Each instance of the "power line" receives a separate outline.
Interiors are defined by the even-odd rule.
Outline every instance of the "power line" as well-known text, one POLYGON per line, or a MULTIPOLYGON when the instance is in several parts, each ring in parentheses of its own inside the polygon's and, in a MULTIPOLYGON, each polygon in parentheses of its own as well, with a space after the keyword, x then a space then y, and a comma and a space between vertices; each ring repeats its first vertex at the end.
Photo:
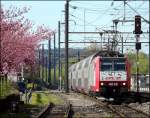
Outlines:
POLYGON ((142 19, 149 24, 150 24, 150 21, 147 20, 142 16, 138 13, 140 12, 138 12, 128 4, 127 4, 129 8, 130 8, 136 13, 141 16, 142 19))
MULTIPOLYGON (((107 34, 111 34, 116 33, 116 31, 111 30, 107 30, 103 32, 81 32, 83 31, 79 32, 68 32, 71 34, 101 34, 99 33, 107 34)), ((117 32, 119 34, 133 34, 133 32, 117 32)), ((150 32, 143 32, 143 34, 148 34, 150 32)))
MULTIPOLYGON (((102 43, 104 42, 92 41, 71 41, 69 42, 67 43, 102 43)), ((124 43, 131 44, 129 43, 133 44, 134 43, 135 44, 137 42, 123 42, 123 43, 124 43)), ((148 42, 142 42, 140 43, 146 44, 150 43, 148 42)), ((59 42, 62 43, 66 43, 64 42, 59 42)), ((117 43, 122 43, 122 42, 119 42, 117 43)), ((134 46, 135 46, 136 45, 134 45, 134 46)))

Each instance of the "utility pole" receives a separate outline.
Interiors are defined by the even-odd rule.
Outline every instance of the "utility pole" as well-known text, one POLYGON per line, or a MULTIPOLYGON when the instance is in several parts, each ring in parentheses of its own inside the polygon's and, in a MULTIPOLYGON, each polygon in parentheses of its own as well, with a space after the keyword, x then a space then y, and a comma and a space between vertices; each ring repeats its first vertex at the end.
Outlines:
POLYGON ((80 60, 80 51, 78 49, 78 63, 80 60))
POLYGON ((61 36, 60 27, 60 21, 58 21, 58 56, 59 66, 58 64, 59 68, 58 66, 59 70, 58 72, 59 82, 59 86, 60 84, 59 89, 61 89, 61 81, 60 68, 60 34, 61 36))
POLYGON ((46 68, 45 69, 46 73, 44 74, 46 74, 45 79, 46 77, 46 84, 48 81, 47 71, 47 67, 48 63, 47 65, 48 59, 48 57, 46 55, 45 62, 46 68))
POLYGON ((40 68, 41 70, 40 64, 40 60, 41 62, 40 57, 40 47, 39 50, 39 56, 38 54, 39 58, 39 79, 40 77, 40 68))
POLYGON ((61 76, 60 81, 60 91, 62 87, 62 70, 63 66, 61 60, 60 62, 60 76, 61 74, 60 78, 61 76))
POLYGON ((115 31, 114 40, 113 41, 114 45, 112 46, 115 46, 111 48, 115 51, 116 50, 117 42, 118 42, 117 39, 117 25, 119 21, 117 20, 113 20, 113 21, 115 25, 115 31))
POLYGON ((101 51, 102 49, 102 44, 103 46, 102 41, 102 37, 103 33, 100 33, 101 41, 101 51))
MULTIPOLYGON (((2 52, 1 51, 2 51, 1 38, 0 39, 0 77, 1 77, 2 71, 2 52)), ((2 32, 2 31, 1 30, 1 32, 2 32)), ((1 79, 1 78, 0 78, 0 79, 1 79)))
MULTIPOLYGON (((0 86, 1 84, 0 89, 0 97, 1 99, 3 89, 2 84, 3 80, 2 82, 2 74, 1 76, 2 72, 2 49, 1 40, 1 36, 0 38, 0 86)), ((0 34, 2 37, 2 30, 0 30, 0 34)))
POLYGON ((125 20, 126 14, 126 0, 124 0, 124 17, 123 19, 125 22, 126 18, 125 20))
POLYGON ((68 36, 69 30, 69 0, 66 0, 65 9, 65 89, 66 93, 69 93, 69 89, 68 82, 69 84, 68 79, 68 75, 69 77, 68 71, 69 73, 68 68, 68 64, 69 66, 68 61, 68 40, 69 36, 68 38, 69 34, 68 36))
POLYGON ((54 32, 54 58, 53 56, 54 62, 54 87, 56 83, 56 46, 55 48, 56 41, 55 43, 56 39, 55 34, 54 32))
POLYGON ((51 36, 50 39, 48 41, 48 61, 49 59, 48 68, 48 78, 49 86, 51 86, 51 36))
MULTIPOLYGON (((86 29, 86 24, 85 26, 86 22, 85 19, 86 15, 85 17, 86 11, 84 8, 84 33, 86 29)), ((84 40, 86 40, 86 34, 84 34, 84 40)))
POLYGON ((122 55, 123 53, 123 46, 124 48, 123 41, 123 35, 121 38, 122 42, 121 40, 122 44, 122 55))
MULTIPOLYGON (((150 90, 150 13, 149 16, 149 70, 148 68, 149 72, 148 70, 149 74, 148 72, 149 76, 149 92, 150 90)), ((150 12, 150 0, 149 1, 149 14, 150 12)), ((149 94, 149 96, 150 96, 150 95, 149 94)))
POLYGON ((42 44, 42 80, 44 80, 44 44, 42 44))
POLYGON ((21 63, 21 77, 23 81, 24 79, 24 63, 21 63))
MULTIPOLYGON (((0 80, 2 76, 1 77, 2 71, 2 40, 0 36, 0 80)), ((1 29, 0 32, 1 37, 2 35, 4 31, 4 30, 1 29)))

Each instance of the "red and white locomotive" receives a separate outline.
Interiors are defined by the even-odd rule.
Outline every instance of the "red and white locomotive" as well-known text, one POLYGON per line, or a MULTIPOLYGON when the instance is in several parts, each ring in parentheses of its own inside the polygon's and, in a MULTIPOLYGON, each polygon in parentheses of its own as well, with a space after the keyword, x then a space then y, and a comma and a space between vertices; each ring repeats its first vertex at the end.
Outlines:
POLYGON ((77 63, 70 66, 69 71, 69 87, 74 90, 82 92, 89 94, 94 94, 108 96, 120 95, 120 94, 128 92, 130 88, 130 65, 128 60, 127 57, 126 57, 118 52, 110 51, 101 51, 99 52, 94 54, 88 57, 77 63))

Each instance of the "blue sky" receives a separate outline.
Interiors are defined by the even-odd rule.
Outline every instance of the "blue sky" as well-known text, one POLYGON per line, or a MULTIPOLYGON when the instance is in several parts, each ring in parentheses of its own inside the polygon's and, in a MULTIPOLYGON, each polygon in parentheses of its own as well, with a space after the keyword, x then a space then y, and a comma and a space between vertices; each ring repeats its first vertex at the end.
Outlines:
POLYGON ((50 1, 43 1, 45 2, 39 1, 2 1, 2 6, 3 4, 4 8, 9 8, 11 6, 18 6, 16 7, 21 8, 25 6, 30 8, 30 10, 26 15, 25 13, 25 17, 29 19, 36 25, 41 25, 43 24, 53 29, 57 28, 57 22, 56 18, 57 19, 59 20, 61 17, 60 13, 62 12, 60 11, 64 9, 64 2, 62 1, 56 1, 58 2, 50 1))
MULTIPOLYGON (((124 16, 123 2, 102 1, 71 1, 70 4, 70 25, 70 31, 100 31, 104 30, 111 29, 112 23, 113 25, 112 20, 117 18, 122 19, 124 16), (76 9, 73 9, 71 6, 76 6, 76 9)), ((52 29, 57 31, 58 21, 59 20, 64 23, 64 12, 61 11, 64 10, 64 6, 65 2, 63 1, 11 1, 2 1, 2 4, 4 8, 8 9, 11 5, 13 6, 22 7, 26 6, 31 8, 31 9, 26 15, 25 13, 25 17, 31 20, 35 25, 35 26, 45 24, 43 25, 47 26, 52 29)), ((135 9, 141 15, 145 18, 148 19, 148 0, 147 2, 143 1, 134 2, 128 1, 128 4, 135 9)), ((97 41, 100 39, 99 35, 81 35, 83 36, 75 35, 70 35, 70 39, 74 41, 97 41)), ((117 28, 121 31, 128 31, 132 32, 134 29, 134 23, 119 23, 117 28)), ((136 13, 127 6, 126 7, 126 16, 125 14, 126 19, 131 19, 133 20, 136 13)), ((78 48, 79 47, 85 47, 88 45, 84 44, 70 44, 70 47, 78 48)), ((129 39, 128 38, 130 37, 134 37, 134 35, 130 36, 124 35, 125 39, 131 41, 135 41, 135 38, 129 39)), ((146 31, 148 30, 148 24, 144 23, 142 25, 143 30, 146 31)), ((62 33, 61 38, 62 42, 64 39, 63 30, 64 32, 64 26, 62 23, 61 28, 62 33)), ((143 35, 140 37, 146 37, 141 41, 148 41, 147 36, 149 35, 143 35)), ((141 50, 146 51, 148 50, 148 46, 143 45, 144 48, 141 50)), ((127 47, 129 46, 125 47, 129 49, 134 49, 134 47, 127 47)), ((48 42, 44 42, 45 44, 48 42)))

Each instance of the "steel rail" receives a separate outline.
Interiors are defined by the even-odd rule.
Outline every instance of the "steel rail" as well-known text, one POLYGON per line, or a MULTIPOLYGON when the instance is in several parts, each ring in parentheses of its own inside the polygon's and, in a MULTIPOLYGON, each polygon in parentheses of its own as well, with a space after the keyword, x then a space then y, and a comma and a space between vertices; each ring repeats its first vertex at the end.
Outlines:
POLYGON ((64 98, 61 94, 56 94, 54 91, 53 94, 54 94, 62 99, 64 100, 62 101, 64 101, 66 105, 65 106, 66 110, 64 114, 65 114, 64 117, 67 118, 71 118, 73 114, 72 113, 72 104, 64 98))
POLYGON ((123 114, 119 111, 118 111, 115 109, 113 109, 115 108, 110 105, 106 106, 112 111, 118 115, 122 118, 123 117, 125 117, 124 114, 123 114))
POLYGON ((118 107, 116 106, 121 107, 123 107, 121 108, 126 107, 128 109, 132 109, 130 110, 137 112, 138 115, 139 113, 145 116, 146 117, 150 117, 150 115, 145 113, 142 111, 131 107, 127 105, 123 105, 125 106, 121 105, 112 105, 108 103, 104 103, 97 99, 96 97, 90 96, 86 94, 78 93, 79 94, 80 94, 96 102, 96 104, 97 102, 99 106, 102 107, 103 106, 109 109, 114 113, 120 117, 124 117, 122 118, 126 117, 126 114, 121 112, 120 111, 120 110, 115 109, 115 106, 118 107))
POLYGON ((150 115, 142 111, 132 107, 127 105, 126 107, 127 107, 138 112, 139 112, 144 115, 148 117, 149 118, 150 116, 150 115))
POLYGON ((118 116, 123 117, 123 114, 121 114, 113 109, 113 108, 106 103, 104 103, 97 99, 96 97, 90 96, 86 94, 78 93, 79 94, 80 94, 91 100, 95 101, 99 107, 103 107, 102 106, 107 108, 117 115, 120 115, 118 116))
POLYGON ((41 112, 35 117, 38 118, 45 118, 47 115, 48 117, 48 115, 53 107, 53 103, 50 103, 50 104, 43 108, 41 112))
POLYGON ((128 117, 140 117, 138 116, 142 115, 142 117, 150 117, 149 115, 140 110, 138 110, 127 105, 110 105, 110 104, 107 106, 121 117, 125 118, 128 117), (137 116, 132 116, 130 115, 134 115, 130 113, 132 112, 136 112, 134 114, 137 116))
POLYGON ((67 109, 65 113, 65 117, 67 118, 71 118, 72 116, 71 109, 73 108, 71 108, 72 106, 69 101, 67 104, 67 109))

